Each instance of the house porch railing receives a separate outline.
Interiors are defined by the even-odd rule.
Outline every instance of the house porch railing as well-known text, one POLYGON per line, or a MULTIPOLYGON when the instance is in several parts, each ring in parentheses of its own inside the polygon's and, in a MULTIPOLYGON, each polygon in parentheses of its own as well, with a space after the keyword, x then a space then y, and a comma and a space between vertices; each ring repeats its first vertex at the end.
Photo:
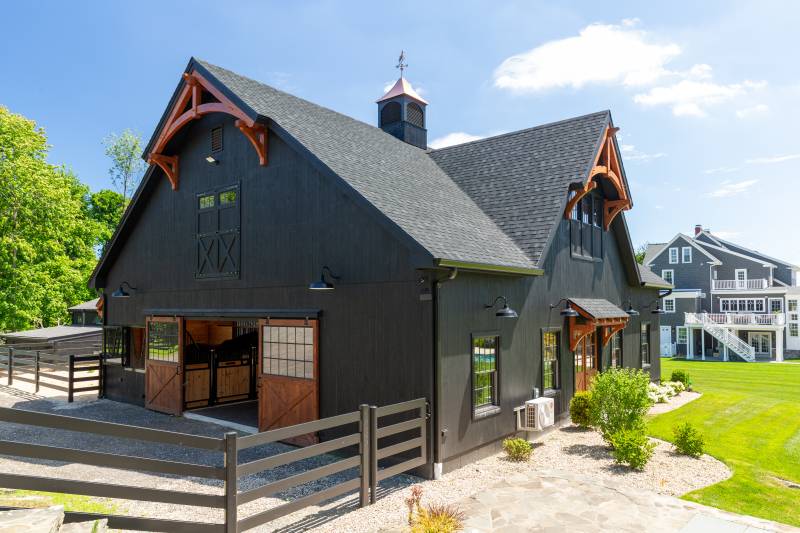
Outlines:
POLYGON ((731 279, 727 279, 723 280, 712 280, 712 290, 756 290, 769 288, 769 281, 766 279, 747 279, 743 280, 731 279))
POLYGON ((686 313, 686 324, 693 325, 703 325, 703 314, 707 320, 719 325, 744 326, 774 326, 779 327, 785 325, 785 314, 781 313, 696 313, 686 313))

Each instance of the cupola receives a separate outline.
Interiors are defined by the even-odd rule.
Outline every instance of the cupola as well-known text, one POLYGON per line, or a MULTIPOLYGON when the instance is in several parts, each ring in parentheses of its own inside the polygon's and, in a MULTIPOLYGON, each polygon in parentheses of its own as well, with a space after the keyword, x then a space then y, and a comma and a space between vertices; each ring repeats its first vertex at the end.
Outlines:
POLYGON ((422 149, 427 149, 426 110, 427 102, 419 96, 408 81, 404 77, 404 69, 408 67, 405 63, 405 54, 401 53, 397 67, 401 72, 400 77, 388 92, 377 101, 379 127, 384 131, 407 143, 422 149))

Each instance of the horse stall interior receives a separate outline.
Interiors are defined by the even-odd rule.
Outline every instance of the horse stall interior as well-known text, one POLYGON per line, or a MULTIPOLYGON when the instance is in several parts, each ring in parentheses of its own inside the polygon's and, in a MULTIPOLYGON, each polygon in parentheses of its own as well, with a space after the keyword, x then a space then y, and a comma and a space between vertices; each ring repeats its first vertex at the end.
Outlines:
POLYGON ((235 402, 239 402, 256 399, 256 361, 258 341, 257 324, 246 321, 226 320, 198 320, 186 319, 183 331, 183 361, 185 376, 184 409, 188 410, 235 402))

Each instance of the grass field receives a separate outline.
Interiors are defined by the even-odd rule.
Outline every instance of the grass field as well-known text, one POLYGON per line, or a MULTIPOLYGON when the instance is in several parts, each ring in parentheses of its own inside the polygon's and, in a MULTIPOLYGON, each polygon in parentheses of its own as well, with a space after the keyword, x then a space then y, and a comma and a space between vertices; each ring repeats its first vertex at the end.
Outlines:
POLYGON ((685 499, 731 511, 800 526, 800 365, 788 364, 725 363, 673 360, 662 360, 662 376, 668 380, 673 370, 684 369, 690 373, 694 389, 702 393, 702 397, 677 410, 654 417, 650 422, 650 435, 666 440, 673 440, 673 427, 681 422, 690 421, 706 435, 707 453, 725 462, 734 473, 731 479, 685 495, 685 499))

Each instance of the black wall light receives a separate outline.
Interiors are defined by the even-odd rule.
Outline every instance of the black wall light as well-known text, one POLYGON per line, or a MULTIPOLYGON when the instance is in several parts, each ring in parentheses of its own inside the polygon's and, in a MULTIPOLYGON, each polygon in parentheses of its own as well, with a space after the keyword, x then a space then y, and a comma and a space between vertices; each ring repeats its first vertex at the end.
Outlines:
POLYGON ((517 312, 512 309, 508 306, 507 300, 505 296, 499 296, 495 298, 493 304, 485 305, 485 309, 494 309, 499 301, 503 301, 503 307, 497 310, 495 314, 496 317, 505 318, 518 318, 517 312))
POLYGON ((551 310, 559 306, 562 302, 566 302, 565 308, 560 311, 560 315, 567 318, 576 317, 580 316, 578 312, 573 309, 570 304, 569 299, 563 298, 554 304, 551 304, 550 307, 551 310))
POLYGON ((323 266, 321 272, 319 281, 312 282, 309 286, 309 290, 321 291, 324 290, 332 290, 335 288, 333 283, 326 281, 326 271, 329 278, 335 280, 339 280, 341 277, 334 275, 328 266, 323 266))
POLYGON ((211 155, 210 155, 205 158, 206 162, 212 165, 216 165, 220 162, 218 160, 211 155))
POLYGON ((132 295, 128 292, 123 288, 126 284, 129 289, 135 291, 139 289, 130 285, 127 281, 123 281, 120 285, 118 289, 113 292, 111 296, 115 298, 128 298, 132 295))
POLYGON ((638 316, 640 315, 639 311, 634 308, 632 304, 631 300, 628 300, 628 308, 624 311, 630 316, 638 316))

